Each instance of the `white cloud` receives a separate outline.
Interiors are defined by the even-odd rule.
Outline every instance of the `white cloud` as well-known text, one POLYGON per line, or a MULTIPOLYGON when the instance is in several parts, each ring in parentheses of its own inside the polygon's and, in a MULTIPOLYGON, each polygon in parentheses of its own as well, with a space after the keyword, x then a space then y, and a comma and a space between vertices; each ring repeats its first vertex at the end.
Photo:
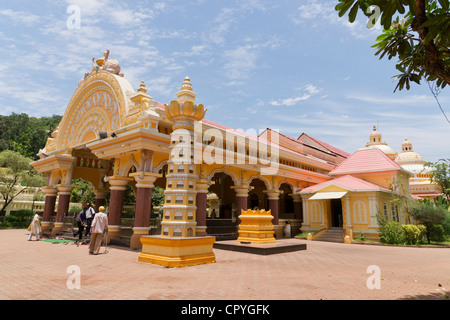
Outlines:
POLYGON ((306 4, 299 6, 295 14, 291 16, 291 19, 294 24, 307 25, 312 29, 316 30, 320 30, 331 25, 340 26, 346 28, 354 38, 360 39, 373 38, 374 33, 379 33, 379 31, 374 28, 369 30, 364 24, 367 19, 361 12, 358 12, 357 18, 352 24, 348 20, 348 13, 342 17, 338 17, 338 13, 335 9, 336 2, 329 0, 325 1, 311 0, 306 4))
POLYGON ((313 96, 319 93, 322 90, 311 84, 306 85, 299 90, 303 91, 303 94, 299 96, 292 97, 278 100, 274 100, 270 101, 270 104, 274 106, 290 106, 297 105, 299 102, 308 100, 309 99, 313 96))
POLYGON ((22 24, 30 26, 40 21, 40 17, 36 15, 27 12, 19 11, 14 11, 10 9, 3 9, 5 10, 0 10, 0 16, 3 16, 9 18, 16 26, 17 24, 24 25, 22 24))

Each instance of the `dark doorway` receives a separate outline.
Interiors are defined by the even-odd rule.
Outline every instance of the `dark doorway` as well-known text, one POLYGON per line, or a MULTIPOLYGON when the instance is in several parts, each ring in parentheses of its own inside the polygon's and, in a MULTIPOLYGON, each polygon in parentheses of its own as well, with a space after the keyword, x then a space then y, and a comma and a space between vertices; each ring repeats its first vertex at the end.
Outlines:
POLYGON ((339 228, 343 227, 342 205, 342 203, 341 199, 331 199, 331 227, 339 227, 339 228))

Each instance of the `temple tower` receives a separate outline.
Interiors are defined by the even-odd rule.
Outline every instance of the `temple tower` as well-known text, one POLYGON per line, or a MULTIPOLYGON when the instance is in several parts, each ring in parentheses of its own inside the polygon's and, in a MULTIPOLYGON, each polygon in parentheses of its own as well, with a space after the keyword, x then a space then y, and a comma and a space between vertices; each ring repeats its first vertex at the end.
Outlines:
POLYGON ((165 106, 166 117, 173 122, 173 131, 171 135, 170 156, 168 164, 167 184, 165 194, 164 212, 161 231, 161 237, 191 237, 195 236, 196 219, 196 182, 199 178, 197 171, 197 166, 194 162, 194 123, 203 119, 206 111, 202 105, 195 105, 195 94, 192 90, 190 79, 186 77, 177 95, 178 99, 165 106))
POLYGON ((177 100, 171 101, 169 105, 165 105, 166 118, 173 123, 172 128, 168 166, 167 183, 166 187, 163 220, 161 224, 161 236, 140 237, 143 248, 138 260, 173 267, 178 267, 215 262, 215 256, 213 252, 213 245, 216 237, 206 236, 196 236, 196 183, 199 179, 198 168, 200 164, 194 163, 194 126, 196 121, 202 121, 206 111, 203 105, 195 105, 195 99, 196 95, 193 91, 190 79, 186 77, 177 96, 177 100))

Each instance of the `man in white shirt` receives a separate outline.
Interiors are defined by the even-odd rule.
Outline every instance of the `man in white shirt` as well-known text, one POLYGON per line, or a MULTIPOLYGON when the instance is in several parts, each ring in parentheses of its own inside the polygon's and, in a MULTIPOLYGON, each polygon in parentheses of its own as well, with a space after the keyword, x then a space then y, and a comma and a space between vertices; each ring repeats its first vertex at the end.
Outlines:
POLYGON ((90 236, 91 234, 91 227, 92 221, 94 217, 95 213, 95 211, 91 204, 86 204, 86 212, 85 210, 86 216, 86 222, 87 224, 85 236, 90 236))
POLYGON ((104 230, 108 231, 108 216, 104 213, 105 207, 101 206, 98 213, 96 213, 92 222, 91 229, 91 238, 89 248, 89 254, 97 255, 100 250, 104 230))

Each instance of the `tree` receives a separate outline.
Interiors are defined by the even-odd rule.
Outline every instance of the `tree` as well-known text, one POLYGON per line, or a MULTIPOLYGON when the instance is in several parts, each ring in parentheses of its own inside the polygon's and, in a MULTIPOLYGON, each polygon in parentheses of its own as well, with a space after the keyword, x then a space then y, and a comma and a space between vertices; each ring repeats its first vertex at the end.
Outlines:
POLYGON ((425 165, 433 169, 430 172, 432 182, 437 184, 447 199, 450 200, 450 159, 441 159, 435 163, 429 162, 425 165))
POLYGON ((9 150, 0 152, 0 195, 4 202, 0 210, 0 214, 1 216, 5 215, 5 209, 13 200, 17 196, 30 187, 40 187, 46 184, 44 177, 33 169, 30 164, 31 159, 27 158, 16 152, 9 150), (19 188, 20 184, 23 188, 19 188))
POLYGON ((381 35, 376 39, 377 43, 373 47, 377 49, 375 55, 380 55, 380 59, 386 56, 390 59, 398 57, 396 68, 400 73, 393 78, 399 81, 394 91, 405 89, 409 90, 411 81, 419 84, 422 79, 429 81, 435 81, 438 88, 443 88, 450 83, 450 51, 449 47, 450 37, 450 23, 449 0, 340 0, 335 8, 341 17, 349 11, 348 18, 352 24, 355 20, 359 10, 369 17, 368 27, 373 26, 378 18, 384 29, 381 35))
POLYGON ((426 227, 426 234, 428 242, 430 244, 432 232, 438 224, 441 228, 446 219, 446 211, 443 207, 435 205, 428 201, 417 201, 409 207, 408 211, 410 215, 416 220, 417 220, 426 227))
POLYGON ((85 181, 81 179, 76 179, 72 181, 72 185, 76 185, 76 187, 72 190, 71 195, 71 202, 80 203, 84 204, 85 203, 95 203, 95 194, 93 191, 93 187, 90 183, 85 181))
POLYGON ((0 151, 7 150, 12 150, 17 152, 28 158, 37 159, 37 153, 44 147, 48 137, 55 129, 63 117, 55 115, 51 117, 43 117, 41 118, 29 117, 26 113, 18 114, 13 113, 9 116, 0 116, 0 151))

